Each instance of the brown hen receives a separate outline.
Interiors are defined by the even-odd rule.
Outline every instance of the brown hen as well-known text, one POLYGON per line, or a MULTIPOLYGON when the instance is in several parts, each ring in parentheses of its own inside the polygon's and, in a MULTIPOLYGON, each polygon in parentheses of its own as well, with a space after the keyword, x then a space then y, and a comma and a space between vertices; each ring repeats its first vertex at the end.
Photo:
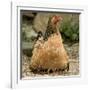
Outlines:
POLYGON ((48 23, 47 29, 44 37, 40 37, 37 41, 34 47, 33 54, 31 59, 30 68, 32 71, 37 70, 35 71, 45 70, 49 71, 50 70, 54 71, 59 70, 63 70, 67 69, 67 70, 69 69, 68 64, 68 56, 66 52, 63 44, 62 41, 61 35, 57 29, 58 22, 62 20, 63 19, 59 16, 55 16, 51 17, 48 23))

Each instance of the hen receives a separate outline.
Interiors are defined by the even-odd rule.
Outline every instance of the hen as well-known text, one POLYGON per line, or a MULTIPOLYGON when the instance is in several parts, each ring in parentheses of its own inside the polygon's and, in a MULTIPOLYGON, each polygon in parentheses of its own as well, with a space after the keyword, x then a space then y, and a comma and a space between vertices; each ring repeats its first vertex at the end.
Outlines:
POLYGON ((37 41, 34 47, 33 54, 31 59, 30 68, 32 71, 40 71, 45 70, 46 72, 46 70, 48 71, 53 70, 51 71, 61 70, 65 70, 65 69, 69 70, 68 60, 68 56, 65 50, 64 46, 62 42, 61 34, 59 32, 57 28, 58 23, 63 19, 59 16, 53 15, 55 16, 51 17, 48 23, 47 29, 44 36, 41 36, 37 41))

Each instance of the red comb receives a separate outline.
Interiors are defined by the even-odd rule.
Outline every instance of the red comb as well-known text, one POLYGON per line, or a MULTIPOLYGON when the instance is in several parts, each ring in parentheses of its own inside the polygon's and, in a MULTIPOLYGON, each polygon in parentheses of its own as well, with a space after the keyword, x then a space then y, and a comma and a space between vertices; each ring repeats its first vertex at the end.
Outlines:
POLYGON ((63 17, 59 16, 54 15, 54 18, 57 19, 62 20, 62 18, 63 17))

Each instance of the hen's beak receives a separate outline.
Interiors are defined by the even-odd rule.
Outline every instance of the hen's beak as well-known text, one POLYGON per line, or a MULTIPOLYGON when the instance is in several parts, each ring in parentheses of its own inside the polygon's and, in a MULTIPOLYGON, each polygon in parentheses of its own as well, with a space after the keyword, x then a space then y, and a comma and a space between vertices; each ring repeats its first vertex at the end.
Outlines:
POLYGON ((59 15, 59 20, 62 21, 64 19, 60 16, 59 15))

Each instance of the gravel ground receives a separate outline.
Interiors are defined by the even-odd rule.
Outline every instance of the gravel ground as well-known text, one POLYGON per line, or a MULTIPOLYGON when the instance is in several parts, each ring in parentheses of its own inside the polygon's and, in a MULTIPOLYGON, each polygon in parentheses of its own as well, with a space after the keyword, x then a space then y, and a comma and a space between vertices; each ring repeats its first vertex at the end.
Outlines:
POLYGON ((42 77, 55 76, 66 76, 75 75, 79 75, 79 43, 76 43, 72 45, 68 45, 66 44, 64 45, 67 52, 69 56, 69 60, 70 64, 69 67, 69 71, 68 72, 64 71, 64 72, 59 71, 46 74, 44 73, 40 73, 36 74, 30 71, 29 66, 30 61, 30 57, 26 56, 27 55, 22 55, 22 77, 23 79, 27 79, 28 77, 28 79, 32 77, 42 77))

